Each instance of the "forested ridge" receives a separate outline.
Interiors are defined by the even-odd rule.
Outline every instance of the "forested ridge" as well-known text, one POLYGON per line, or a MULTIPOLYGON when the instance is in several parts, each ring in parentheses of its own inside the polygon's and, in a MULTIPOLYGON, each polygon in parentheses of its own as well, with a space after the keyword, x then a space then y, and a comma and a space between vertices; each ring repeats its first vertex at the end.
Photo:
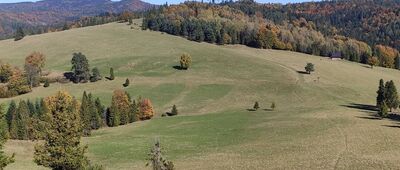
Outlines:
POLYGON ((281 23, 286 20, 294 20, 302 17, 309 21, 315 23, 316 28, 325 35, 333 35, 338 34, 364 41, 373 46, 379 44, 391 46, 400 50, 400 0, 341 0, 314 2, 287 4, 289 5, 271 4, 258 4, 250 0, 245 0, 243 1, 222 3, 233 8, 238 9, 249 15, 253 15, 258 12, 262 14, 264 17, 277 23, 281 23))
MULTIPOLYGON (((252 1, 247 1, 229 2, 224 2, 219 4, 192 2, 187 2, 177 5, 164 6, 148 12, 144 17, 142 28, 157 31, 166 32, 170 34, 184 36, 191 40, 202 42, 202 41, 220 44, 242 44, 253 47, 258 48, 288 50, 323 56, 331 56, 338 53, 341 58, 356 62, 367 63, 372 60, 371 58, 376 57, 380 62, 372 64, 392 68, 399 68, 398 50, 386 45, 385 43, 381 44, 377 42, 372 43, 361 41, 357 39, 344 36, 338 31, 334 31, 326 32, 319 28, 319 22, 315 22, 299 15, 302 8, 298 8, 297 11, 291 10, 292 5, 267 4, 258 4, 252 1)), ((309 6, 314 3, 304 3, 303 6, 309 6)), ((302 4, 293 4, 296 6, 302 4)), ((333 30, 337 29, 332 27, 333 30)))

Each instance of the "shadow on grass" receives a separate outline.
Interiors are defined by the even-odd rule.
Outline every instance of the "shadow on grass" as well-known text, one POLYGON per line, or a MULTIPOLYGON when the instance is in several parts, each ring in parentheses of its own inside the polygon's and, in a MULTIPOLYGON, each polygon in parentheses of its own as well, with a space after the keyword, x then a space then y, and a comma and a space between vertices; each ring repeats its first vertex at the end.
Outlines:
POLYGON ((381 125, 385 127, 396 128, 400 128, 400 125, 381 125))
POLYGON ((361 104, 355 103, 351 103, 347 105, 341 105, 341 106, 350 108, 355 109, 357 109, 367 111, 378 111, 377 107, 373 105, 361 104))
POLYGON ((262 109, 265 111, 273 111, 275 110, 269 109, 262 109))
POLYGON ((308 72, 304 71, 297 71, 297 73, 302 74, 308 74, 308 72))
POLYGON ((182 70, 184 69, 180 66, 173 66, 172 68, 176 69, 177 70, 182 70))
POLYGON ((257 111, 254 109, 245 109, 248 111, 257 111))

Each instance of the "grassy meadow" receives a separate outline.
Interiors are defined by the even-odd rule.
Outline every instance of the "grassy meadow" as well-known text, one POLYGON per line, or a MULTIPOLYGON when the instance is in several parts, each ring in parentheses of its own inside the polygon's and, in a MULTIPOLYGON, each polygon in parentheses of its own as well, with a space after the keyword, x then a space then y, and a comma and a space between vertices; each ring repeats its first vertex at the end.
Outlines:
MULTIPOLYGON (((155 107, 156 115, 154 119, 113 128, 104 128, 93 132, 93 136, 82 138, 83 143, 89 146, 87 154, 92 162, 101 164, 107 169, 151 169, 145 166, 147 155, 156 138, 160 139, 162 147, 167 158, 173 161, 177 169, 400 169, 400 131, 398 122, 388 119, 376 120, 373 112, 362 108, 374 104, 379 79, 392 80, 400 86, 400 72, 392 69, 378 68, 372 69, 365 65, 344 61, 335 61, 315 56, 286 51, 254 49, 239 45, 219 46, 211 44, 194 42, 178 37, 151 31, 143 31, 138 28, 132 29, 125 24, 113 23, 104 25, 25 37, 22 41, 5 40, 0 42, 0 60, 21 67, 27 54, 38 50, 47 56, 46 69, 52 72, 62 72, 69 71, 71 67, 70 61, 74 52, 81 52, 87 56, 90 66, 99 68, 103 76, 108 76, 109 67, 113 67, 117 78, 113 81, 103 80, 95 83, 77 84, 51 84, 50 88, 37 87, 31 93, 8 99, 0 99, 0 103, 7 103, 12 100, 33 99, 49 96, 60 90, 65 90, 80 99, 83 91, 91 92, 95 97, 100 97, 104 105, 110 105, 113 90, 121 88, 127 91, 134 97, 140 96, 151 99, 155 107), (186 71, 173 69, 178 64, 180 55, 185 52, 192 56, 193 67, 186 71), (180 116, 161 118, 161 114, 171 109, 175 103, 178 108, 180 116), (314 63, 316 71, 310 75, 302 73, 307 62, 314 63), (256 100, 262 107, 257 111, 248 111, 256 100), (130 86, 125 88, 121 87, 126 78, 130 78, 130 86), (269 109, 271 102, 276 102, 277 108, 273 111, 269 109)), ((45 169, 32 163, 33 149, 34 142, 9 140, 5 149, 7 153, 16 153, 16 162, 6 169, 45 169)))

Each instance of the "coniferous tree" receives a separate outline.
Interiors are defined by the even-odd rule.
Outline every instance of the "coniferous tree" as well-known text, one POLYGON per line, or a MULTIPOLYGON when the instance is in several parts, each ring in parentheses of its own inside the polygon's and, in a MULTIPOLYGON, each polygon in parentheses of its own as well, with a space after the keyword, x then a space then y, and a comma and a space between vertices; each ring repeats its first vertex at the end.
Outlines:
POLYGON ((96 67, 95 66, 92 70, 92 75, 90 79, 91 82, 95 82, 102 79, 99 69, 96 67))
POLYGON ((377 92, 376 103, 377 108, 380 108, 383 103, 385 100, 385 94, 386 88, 385 90, 384 80, 382 79, 380 79, 379 83, 379 87, 377 92))
POLYGON ((399 99, 398 95, 397 90, 393 81, 394 80, 390 80, 392 81, 386 82, 385 87, 386 90, 385 95, 385 102, 390 110, 391 113, 393 108, 394 109, 398 108, 399 104, 399 99))
POLYGON ((15 42, 16 41, 18 41, 24 38, 25 36, 25 34, 22 28, 23 27, 18 27, 14 37, 15 42))
POLYGON ((106 114, 105 110, 106 112, 104 105, 103 106, 100 100, 100 98, 96 98, 95 102, 95 106, 98 114, 99 114, 100 120, 101 118, 100 126, 105 126, 106 124, 106 114))
POLYGON ((99 129, 101 125, 101 120, 96 106, 95 103, 91 94, 88 95, 89 107, 90 114, 89 121, 89 128, 92 129, 99 129))
POLYGON ((36 164, 55 169, 63 170, 70 169, 84 169, 89 163, 87 157, 84 155, 86 151, 87 146, 83 147, 80 144, 80 140, 82 133, 82 129, 79 111, 79 102, 70 95, 68 93, 60 91, 56 95, 48 97, 45 100, 46 106, 48 111, 45 114, 48 120, 48 121, 45 125, 46 130, 44 132, 44 144, 40 144, 35 147, 34 160, 36 164))
POLYGON ((17 134, 17 139, 24 140, 28 139, 29 134, 28 133, 28 125, 27 127, 29 120, 29 110, 28 106, 26 102, 22 100, 22 101, 19 102, 17 110, 16 122, 17 134))
POLYGON ((387 117, 388 111, 388 105, 387 107, 386 102, 383 102, 379 107, 378 115, 382 118, 383 118, 387 117))
POLYGON ((80 110, 81 122, 83 130, 83 134, 86 136, 89 136, 91 134, 90 119, 91 115, 90 100, 85 90, 82 97, 82 98, 80 110))
POLYGON ((123 83, 123 87, 128 87, 130 83, 129 79, 127 78, 124 84, 123 83))
POLYGON ((110 75, 109 80, 114 80, 115 78, 113 68, 110 68, 110 75))
POLYGON ((81 82, 81 81, 85 82, 89 80, 90 79, 89 64, 88 60, 87 60, 86 56, 81 53, 74 53, 71 61, 73 74, 74 78, 74 82, 77 83, 81 82))
POLYGON ((171 116, 173 116, 178 115, 178 111, 176 105, 173 105, 171 112, 171 116))
POLYGON ((272 109, 270 110, 275 110, 276 106, 275 102, 272 102, 270 108, 272 109))
POLYGON ((138 105, 137 105, 135 100, 132 100, 131 109, 129 112, 129 123, 131 123, 136 121, 139 119, 135 116, 137 116, 138 109, 138 105))
POLYGON ((256 101, 253 107, 254 110, 258 110, 260 107, 258 102, 256 101))
POLYGON ((167 160, 162 154, 161 149, 160 142, 157 140, 155 144, 151 150, 149 154, 149 159, 148 157, 149 162, 147 165, 147 167, 150 163, 153 169, 154 170, 174 170, 174 166, 173 162, 167 160))
POLYGON ((129 121, 129 113, 131 109, 131 104, 130 106, 129 98, 125 91, 121 90, 115 90, 112 97, 112 101, 110 109, 111 114, 114 119, 112 124, 115 126, 127 124, 129 121), (119 120, 116 119, 119 118, 119 120))
POLYGON ((0 168, 1 170, 3 169, 8 165, 14 162, 14 158, 15 154, 14 154, 10 157, 5 155, 4 150, 3 152, 4 145, 8 138, 7 124, 6 117, 3 111, 3 107, 4 106, 0 105, 0 168))
POLYGON ((8 127, 8 132, 9 130, 10 134, 11 138, 12 138, 16 137, 15 118, 16 120, 17 110, 17 106, 15 101, 13 100, 12 100, 9 105, 6 115, 6 120, 8 127), (12 134, 10 133, 14 133, 15 134, 12 134))

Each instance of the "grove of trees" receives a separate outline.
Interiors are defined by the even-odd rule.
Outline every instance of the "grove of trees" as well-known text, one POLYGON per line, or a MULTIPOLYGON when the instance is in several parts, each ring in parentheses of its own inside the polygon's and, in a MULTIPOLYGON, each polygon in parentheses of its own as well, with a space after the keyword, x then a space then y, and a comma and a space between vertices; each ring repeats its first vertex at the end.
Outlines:
POLYGON ((391 113, 393 110, 398 108, 400 104, 400 101, 398 95, 397 89, 393 81, 393 80, 385 82, 384 84, 384 82, 382 78, 379 82, 379 85, 377 93, 376 101, 376 105, 379 110, 378 113, 381 117, 386 117, 388 113, 388 109, 391 113))

